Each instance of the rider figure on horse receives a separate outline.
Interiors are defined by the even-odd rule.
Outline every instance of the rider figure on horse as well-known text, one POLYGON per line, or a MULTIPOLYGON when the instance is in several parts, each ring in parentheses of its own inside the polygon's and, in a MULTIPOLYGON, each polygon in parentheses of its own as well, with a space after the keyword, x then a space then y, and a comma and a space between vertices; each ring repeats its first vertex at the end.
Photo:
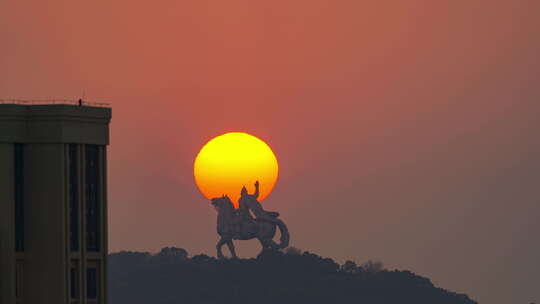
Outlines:
POLYGON ((229 247, 232 257, 236 258, 235 250, 233 240, 243 240, 258 239, 261 244, 263 250, 272 250, 286 248, 290 240, 290 235, 286 226, 282 220, 278 219, 279 213, 275 212, 266 212, 257 200, 259 196, 259 183, 255 182, 255 193, 249 194, 244 186, 239 201, 239 208, 235 209, 233 204, 229 197, 225 195, 221 197, 212 198, 211 202, 218 212, 217 223, 217 231, 221 238, 216 245, 217 253, 218 258, 224 258, 221 248, 225 243, 229 247), (280 242, 276 243, 273 239, 277 228, 280 232, 280 242))
POLYGON ((239 200, 239 213, 242 221, 248 221, 254 219, 251 213, 252 212, 257 220, 270 221, 268 222, 277 223, 282 222, 277 219, 280 213, 274 212, 269 212, 265 211, 260 203, 257 199, 259 196, 259 183, 257 180, 254 185, 255 185, 255 190, 254 194, 249 194, 245 186, 244 185, 241 191, 241 196, 239 200))

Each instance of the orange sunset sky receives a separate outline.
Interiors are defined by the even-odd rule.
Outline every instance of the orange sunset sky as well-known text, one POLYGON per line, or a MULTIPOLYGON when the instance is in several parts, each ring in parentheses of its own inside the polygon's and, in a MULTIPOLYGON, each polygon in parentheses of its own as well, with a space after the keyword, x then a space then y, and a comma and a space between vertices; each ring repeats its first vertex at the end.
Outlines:
MULTIPOLYGON (((292 245, 341 261, 379 259, 391 268, 409 269, 432 279, 436 285, 467 294, 484 304, 540 302, 540 242, 540 157, 540 2, 532 0, 498 1, 427 1, 350 1, 332 0, 264 1, 233 0, 229 1, 52 1, 0 1, 0 98, 37 99, 62 98, 78 99, 84 93, 87 100, 112 102, 113 110, 109 167, 110 250, 156 251, 163 246, 185 247, 190 253, 212 253, 217 237, 215 230, 216 212, 198 190, 193 179, 193 162, 202 145, 215 136, 230 131, 245 131, 260 137, 272 147, 279 161, 279 181, 265 204, 266 209, 279 211, 291 230, 292 245)), ((241 256, 255 255, 259 245, 255 241, 237 243, 241 256)))

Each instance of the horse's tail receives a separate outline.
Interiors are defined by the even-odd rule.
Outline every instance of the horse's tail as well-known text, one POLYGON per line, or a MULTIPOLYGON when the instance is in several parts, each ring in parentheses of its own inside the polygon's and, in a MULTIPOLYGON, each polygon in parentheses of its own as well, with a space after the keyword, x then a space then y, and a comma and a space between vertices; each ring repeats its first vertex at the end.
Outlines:
POLYGON ((280 240, 280 244, 278 244, 278 247, 281 248, 285 248, 289 246, 290 236, 289 232, 287 227, 283 221, 279 219, 275 219, 277 220, 276 223, 280 231, 281 235, 280 240))

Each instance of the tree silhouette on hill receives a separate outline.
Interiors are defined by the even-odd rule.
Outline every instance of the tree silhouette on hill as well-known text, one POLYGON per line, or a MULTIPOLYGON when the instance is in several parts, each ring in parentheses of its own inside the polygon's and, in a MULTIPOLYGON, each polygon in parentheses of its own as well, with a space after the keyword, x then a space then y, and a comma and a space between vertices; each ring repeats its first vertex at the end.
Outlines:
POLYGON ((417 275, 409 271, 387 270, 382 268, 382 263, 370 261, 358 266, 352 260, 340 265, 329 258, 324 258, 309 252, 302 252, 297 249, 289 249, 285 253, 273 251, 262 252, 257 258, 247 259, 220 260, 202 254, 189 257, 184 249, 171 247, 163 249, 160 253, 154 255, 146 252, 120 252, 109 255, 109 299, 111 304, 139 304, 200 303, 271 304, 308 303, 312 304, 325 303, 367 303, 464 304, 476 303, 467 296, 448 291, 434 286, 429 279, 417 275))

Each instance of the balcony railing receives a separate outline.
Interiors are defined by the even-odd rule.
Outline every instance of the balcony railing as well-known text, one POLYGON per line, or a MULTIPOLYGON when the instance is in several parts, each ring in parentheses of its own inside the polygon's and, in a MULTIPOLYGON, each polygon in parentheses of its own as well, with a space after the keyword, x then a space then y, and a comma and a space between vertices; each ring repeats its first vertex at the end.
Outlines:
POLYGON ((0 104, 5 104, 28 105, 72 105, 81 106, 100 107, 109 108, 112 106, 108 103, 102 102, 95 102, 81 99, 77 100, 58 99, 42 100, 29 100, 7 99, 0 99, 0 104))

